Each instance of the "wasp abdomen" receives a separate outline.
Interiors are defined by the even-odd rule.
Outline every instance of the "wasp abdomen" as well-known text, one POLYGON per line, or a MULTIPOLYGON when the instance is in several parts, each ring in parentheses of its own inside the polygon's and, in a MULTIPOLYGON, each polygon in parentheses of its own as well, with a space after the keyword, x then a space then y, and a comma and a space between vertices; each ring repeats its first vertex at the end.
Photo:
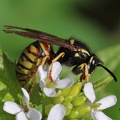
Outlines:
POLYGON ((37 41, 33 43, 26 48, 21 55, 18 61, 16 69, 16 74, 17 78, 19 81, 21 85, 22 86, 23 86, 34 76, 41 61, 41 60, 44 56, 44 54, 42 53, 44 53, 38 41, 37 41))

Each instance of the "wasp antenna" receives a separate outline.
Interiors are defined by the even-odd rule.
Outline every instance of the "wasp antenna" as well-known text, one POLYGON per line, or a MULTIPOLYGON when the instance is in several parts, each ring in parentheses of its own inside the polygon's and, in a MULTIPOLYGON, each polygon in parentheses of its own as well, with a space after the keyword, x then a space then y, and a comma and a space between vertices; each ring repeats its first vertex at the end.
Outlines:
POLYGON ((117 82, 117 79, 115 75, 106 67, 100 64, 99 64, 96 66, 101 66, 103 68, 114 78, 115 82, 117 82))

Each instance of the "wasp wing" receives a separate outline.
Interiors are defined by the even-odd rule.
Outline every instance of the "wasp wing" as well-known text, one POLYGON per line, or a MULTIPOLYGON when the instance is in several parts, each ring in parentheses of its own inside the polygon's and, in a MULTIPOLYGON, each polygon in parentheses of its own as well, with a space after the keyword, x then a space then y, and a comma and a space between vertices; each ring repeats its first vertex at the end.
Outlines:
POLYGON ((68 42, 63 39, 53 35, 51 35, 47 33, 39 31, 26 28, 24 28, 13 26, 5 25, 4 28, 5 26, 6 30, 2 30, 7 33, 16 34, 24 37, 33 39, 43 42, 50 44, 52 44, 66 48, 71 49, 69 50, 75 51, 75 47, 68 42), (22 31, 17 31, 20 30, 22 31))

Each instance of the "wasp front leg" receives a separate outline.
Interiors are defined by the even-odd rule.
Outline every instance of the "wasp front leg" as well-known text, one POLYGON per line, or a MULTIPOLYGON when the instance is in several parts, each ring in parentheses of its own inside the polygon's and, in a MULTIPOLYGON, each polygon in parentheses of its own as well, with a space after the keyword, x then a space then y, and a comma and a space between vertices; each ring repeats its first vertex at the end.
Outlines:
POLYGON ((88 66, 85 62, 85 79, 87 83, 89 80, 90 75, 89 72, 88 66))
POLYGON ((81 67, 82 70, 83 68, 82 72, 82 76, 81 74, 80 81, 82 82, 83 79, 85 79, 87 83, 89 80, 89 75, 90 77, 88 66, 86 63, 84 63, 80 65, 81 67))

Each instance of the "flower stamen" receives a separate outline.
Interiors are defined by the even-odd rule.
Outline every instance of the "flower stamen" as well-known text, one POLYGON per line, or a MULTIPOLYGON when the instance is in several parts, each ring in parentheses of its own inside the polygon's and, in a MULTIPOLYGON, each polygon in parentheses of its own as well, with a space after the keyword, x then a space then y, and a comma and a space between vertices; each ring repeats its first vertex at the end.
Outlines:
POLYGON ((23 106, 24 112, 28 112, 29 110, 28 106, 26 105, 23 106))
POLYGON ((91 107, 94 109, 96 109, 101 106, 101 103, 94 103, 91 107))

